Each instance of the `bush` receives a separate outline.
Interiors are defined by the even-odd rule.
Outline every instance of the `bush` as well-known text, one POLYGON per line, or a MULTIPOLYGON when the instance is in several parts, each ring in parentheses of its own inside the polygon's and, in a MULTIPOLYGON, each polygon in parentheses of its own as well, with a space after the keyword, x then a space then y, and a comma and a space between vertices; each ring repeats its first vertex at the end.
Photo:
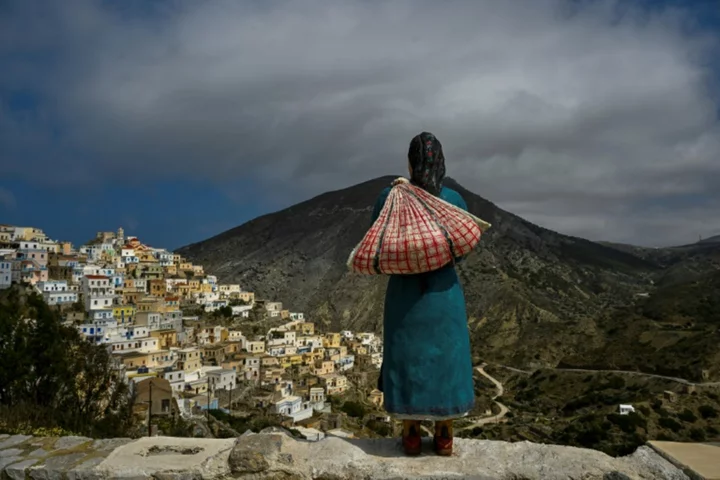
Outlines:
POLYGON ((704 441, 706 438, 705 432, 702 429, 698 428, 692 428, 690 431, 689 435, 692 440, 699 441, 704 441))
POLYGON ((651 410, 647 407, 643 405, 637 407, 637 410, 647 417, 648 416, 651 414, 651 410))
POLYGON ((659 421, 660 426, 672 430, 676 432, 680 431, 682 429, 682 425, 673 419, 669 417, 662 417, 659 421))
POLYGON ((637 427, 645 429, 647 428, 646 419, 636 413, 631 413, 627 415, 622 415, 615 413, 607 415, 607 419, 612 423, 618 426, 622 430, 627 433, 634 433, 637 427))
POLYGON ((690 423, 694 423, 697 419, 697 418, 694 413, 690 410, 686 409, 678 415, 678 418, 683 421, 690 423))
POLYGON ((617 389, 621 389, 625 388, 626 383, 624 379, 622 377, 618 376, 613 376, 608 379, 608 381, 606 385, 608 388, 617 389))
POLYGON ((80 435, 100 437, 126 436, 130 431, 132 420, 131 414, 132 402, 127 384, 119 378, 110 354, 105 345, 94 345, 84 339, 76 328, 64 325, 55 309, 50 308, 38 294, 29 292, 25 287, 15 286, 2 292, 0 299, 0 429, 20 428, 34 430, 43 428, 74 432, 80 435))
POLYGON ((361 418, 365 416, 366 410, 364 406, 358 402, 352 401, 346 401, 341 408, 341 411, 345 412, 348 416, 357 418, 361 418))
POLYGON ((715 418, 718 416, 718 411, 713 407, 709 405, 704 405, 700 407, 699 406, 698 411, 700 414, 704 419, 715 418))

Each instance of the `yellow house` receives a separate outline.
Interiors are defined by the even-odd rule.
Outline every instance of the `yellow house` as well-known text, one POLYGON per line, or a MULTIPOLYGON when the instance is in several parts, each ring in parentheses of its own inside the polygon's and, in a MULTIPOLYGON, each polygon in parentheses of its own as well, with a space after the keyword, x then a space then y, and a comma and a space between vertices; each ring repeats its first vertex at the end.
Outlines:
POLYGON ((237 298, 249 304, 253 304, 255 299, 254 293, 252 292, 240 292, 237 294, 237 298))
POLYGON ((199 291, 202 293, 211 293, 212 291, 212 285, 208 283, 201 283, 199 291))
POLYGON ((149 251, 146 251, 136 252, 140 262, 145 263, 156 263, 157 261, 152 252, 148 250, 149 251))
POLYGON ((164 273, 169 276, 172 275, 177 275, 177 265, 173 264, 174 265, 170 265, 164 266, 164 273))
POLYGON ((152 296, 148 297, 146 296, 137 302, 137 313, 143 312, 164 311, 165 305, 164 300, 152 296))
POLYGON ((178 267, 178 270, 184 272, 189 271, 193 271, 193 264, 190 262, 181 262, 178 267))
POLYGON ((149 332, 149 335, 152 337, 158 338, 158 343, 161 349, 166 349, 172 347, 177 346, 177 332, 172 329, 164 329, 162 330, 154 330, 149 332))
POLYGON ((261 341, 249 341, 247 342, 246 343, 246 350, 250 353, 265 353, 265 342, 261 341))
POLYGON ((381 407, 383 404, 383 392, 377 389, 374 389, 369 395, 369 401, 378 407, 381 407))
POLYGON ((325 361, 319 360, 315 362, 313 370, 313 374, 318 376, 332 374, 335 370, 333 361, 325 361))
POLYGON ((323 346, 327 348, 336 348, 340 347, 341 341, 341 333, 325 333, 323 340, 323 346))
POLYGON ((113 316, 115 320, 122 323, 126 323, 132 320, 135 314, 136 310, 134 306, 130 305, 114 306, 113 309, 113 316))
POLYGON ((314 365, 315 361, 323 359, 323 355, 316 352, 309 352, 303 354, 303 364, 308 365, 314 365))
POLYGON ((280 315, 281 319, 285 319, 289 318, 290 314, 289 310, 285 309, 284 309, 280 311, 280 315))
POLYGON ((152 279, 148 281, 148 290, 151 295, 160 297, 164 296, 167 292, 167 282, 163 279, 152 279))
POLYGON ((173 254, 173 264, 178 265, 183 262, 181 255, 177 254, 173 254))
POLYGON ((188 284, 176 284, 175 289, 176 289, 176 293, 182 297, 183 298, 187 298, 190 296, 191 288, 188 284))
POLYGON ((200 369, 201 365, 201 358, 200 351, 195 348, 186 348, 178 351, 178 368, 182 369, 186 371, 192 371, 200 369))
POLYGON ((268 355, 262 357, 261 362, 261 366, 264 367, 273 367, 277 366, 281 363, 280 362, 277 357, 276 357, 268 355))
POLYGON ((131 291, 127 291, 122 293, 122 303, 126 305, 134 305, 138 303, 141 297, 145 296, 145 292, 131 291))
POLYGON ((284 369, 290 368, 292 364, 290 356, 279 356, 278 358, 280 363, 280 367, 284 369))
POLYGON ((204 270, 202 265, 193 265, 192 269, 193 269, 194 274, 197 276, 203 276, 204 274, 204 270))

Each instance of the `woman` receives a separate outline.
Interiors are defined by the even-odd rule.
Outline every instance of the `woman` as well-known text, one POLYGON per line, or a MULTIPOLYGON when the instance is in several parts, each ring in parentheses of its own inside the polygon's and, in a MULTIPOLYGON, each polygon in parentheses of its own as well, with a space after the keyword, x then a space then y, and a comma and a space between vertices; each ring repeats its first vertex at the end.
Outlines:
MULTIPOLYGON (((418 455, 421 451, 420 421, 425 420, 435 421, 434 449, 439 455, 451 455, 453 443, 452 420, 466 415, 474 404, 474 391, 469 336, 464 295, 454 265, 450 264, 438 270, 421 274, 390 276, 386 294, 384 313, 384 351, 378 388, 384 393, 384 408, 394 417, 403 421, 402 444, 407 455, 418 455)), ((460 208, 467 210, 467 204, 456 191, 442 186, 445 173, 444 157, 441 144, 432 133, 424 132, 412 139, 408 152, 410 182, 460 208)), ((377 219, 391 188, 386 188, 376 202, 373 213, 373 222, 377 219)))

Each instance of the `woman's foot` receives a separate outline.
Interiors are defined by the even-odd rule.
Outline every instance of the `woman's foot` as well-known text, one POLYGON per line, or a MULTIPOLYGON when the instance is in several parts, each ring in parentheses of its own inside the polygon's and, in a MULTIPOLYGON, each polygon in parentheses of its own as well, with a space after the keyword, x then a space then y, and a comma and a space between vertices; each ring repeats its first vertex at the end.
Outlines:
POLYGON ((421 436, 421 426, 420 421, 404 420, 403 423, 402 444, 406 455, 410 455, 412 456, 419 455, 421 452, 422 441, 421 436))
POLYGON ((451 456, 453 448, 453 423, 450 419, 449 421, 439 421, 435 423, 434 446, 436 454, 443 456, 451 456))

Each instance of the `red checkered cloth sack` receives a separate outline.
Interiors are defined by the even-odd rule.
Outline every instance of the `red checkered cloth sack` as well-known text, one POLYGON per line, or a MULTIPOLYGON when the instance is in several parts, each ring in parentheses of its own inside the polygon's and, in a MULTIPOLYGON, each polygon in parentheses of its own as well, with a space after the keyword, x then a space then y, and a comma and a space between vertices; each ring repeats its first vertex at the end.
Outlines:
POLYGON ((398 180, 391 190, 377 219, 361 241, 351 253, 347 263, 350 269, 360 274, 416 274, 436 270, 469 253, 478 243, 483 232, 489 228, 490 224, 426 191, 410 184, 406 181, 398 180))

